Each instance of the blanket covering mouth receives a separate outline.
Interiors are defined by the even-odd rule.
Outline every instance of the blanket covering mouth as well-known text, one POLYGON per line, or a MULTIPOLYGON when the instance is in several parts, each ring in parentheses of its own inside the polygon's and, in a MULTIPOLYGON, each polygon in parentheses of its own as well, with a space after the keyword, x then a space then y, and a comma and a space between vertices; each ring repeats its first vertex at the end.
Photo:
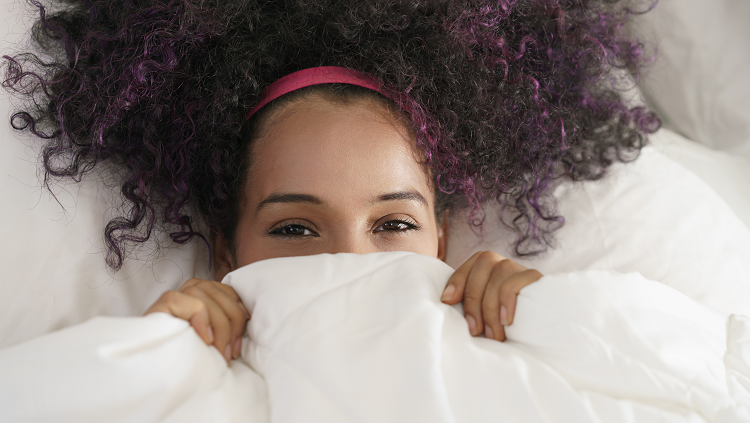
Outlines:
POLYGON ((230 273, 223 282, 234 287, 252 314, 241 358, 227 369, 215 348, 205 346, 185 322, 160 314, 139 318, 100 318, 0 351, 0 421, 111 421, 382 422, 386 421, 423 422, 750 422, 750 319, 714 311, 665 286, 634 274, 594 271, 546 276, 520 292, 514 324, 506 328, 506 343, 470 336, 460 308, 443 305, 438 298, 453 270, 436 259, 409 253, 379 253, 364 255, 339 254, 266 260, 230 273))

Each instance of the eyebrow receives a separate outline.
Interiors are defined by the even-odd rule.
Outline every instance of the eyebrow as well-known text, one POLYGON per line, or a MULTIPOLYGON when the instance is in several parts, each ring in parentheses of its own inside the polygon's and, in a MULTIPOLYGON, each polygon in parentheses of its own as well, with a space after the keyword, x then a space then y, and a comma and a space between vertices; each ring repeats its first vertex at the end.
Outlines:
POLYGON ((375 202, 381 202, 399 200, 407 200, 416 202, 420 203, 427 208, 428 203, 424 196, 422 196, 419 192, 412 190, 408 190, 406 191, 401 191, 380 195, 375 202))
POLYGON ((323 204, 323 201, 317 197, 311 195, 290 193, 288 194, 272 194, 262 201, 256 206, 256 214, 265 207, 271 204, 286 203, 305 203, 319 205, 323 204))
MULTIPOLYGON (((319 205, 325 204, 322 200, 316 196, 305 194, 287 193, 289 194, 271 194, 256 206, 256 213, 271 204, 300 203, 319 205)), ((372 203, 391 201, 406 200, 419 203, 426 207, 428 206, 427 200, 419 192, 412 190, 407 190, 383 194, 377 197, 372 203)))

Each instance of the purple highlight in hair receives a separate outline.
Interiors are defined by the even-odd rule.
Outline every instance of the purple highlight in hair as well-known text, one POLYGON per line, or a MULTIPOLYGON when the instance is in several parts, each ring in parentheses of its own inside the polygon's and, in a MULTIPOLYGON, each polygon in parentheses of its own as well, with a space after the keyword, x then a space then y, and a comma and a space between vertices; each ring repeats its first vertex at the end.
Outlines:
POLYGON ((641 107, 628 107, 610 81, 613 70, 627 72, 637 80, 647 58, 641 41, 629 36, 622 25, 637 13, 628 1, 562 0, 427 0, 422 2, 311 0, 286 8, 286 2, 259 2, 255 0, 171 0, 110 2, 102 0, 69 0, 59 12, 47 14, 39 1, 29 1, 40 13, 33 34, 39 48, 55 58, 47 63, 32 53, 5 57, 6 69, 3 87, 28 101, 11 119, 14 129, 30 131, 45 143, 41 159, 47 187, 53 178, 79 178, 101 164, 111 167, 126 206, 120 216, 111 220, 103 231, 108 250, 107 263, 115 270, 121 266, 129 247, 152 238, 156 226, 162 226, 177 244, 207 238, 196 230, 195 218, 202 218, 212 230, 230 238, 235 230, 249 147, 241 129, 246 113, 259 101, 263 87, 297 70, 319 66, 336 66, 357 70, 383 81, 386 93, 409 115, 417 142, 434 174, 439 194, 452 211, 468 206, 472 220, 480 226, 486 201, 499 201, 517 235, 516 253, 532 254, 545 250, 564 219, 557 214, 551 192, 557 180, 590 180, 602 177, 611 163, 633 159, 660 124, 658 117, 641 107))

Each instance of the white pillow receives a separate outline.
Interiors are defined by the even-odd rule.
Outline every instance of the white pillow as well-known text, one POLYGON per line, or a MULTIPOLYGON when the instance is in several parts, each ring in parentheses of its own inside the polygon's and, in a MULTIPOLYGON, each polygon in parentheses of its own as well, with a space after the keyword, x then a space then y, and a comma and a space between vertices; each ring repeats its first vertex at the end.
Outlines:
POLYGON ((653 11, 631 20, 638 34, 643 34, 657 45, 658 52, 653 68, 640 82, 645 97, 663 119, 665 126, 693 140, 715 148, 743 155, 750 159, 750 66, 750 2, 737 0, 660 0, 653 11))
POLYGON ((687 139, 667 129, 662 129, 650 137, 651 144, 654 148, 689 170, 699 177, 721 196, 743 222, 750 228, 750 160, 744 157, 713 149, 687 139))
MULTIPOLYGON (((0 205, 0 236, 4 241, 0 250, 0 309, 3 317, 0 321, 0 348, 32 338, 47 332, 69 326, 99 315, 117 316, 140 315, 166 290, 176 288, 192 276, 207 277, 207 249, 197 241, 181 248, 167 248, 155 253, 155 243, 151 242, 126 260, 121 270, 113 274, 104 263, 103 230, 113 204, 109 190, 89 180, 79 185, 69 183, 56 186, 57 197, 64 209, 44 190, 39 188, 36 163, 37 149, 25 146, 21 140, 4 133, 0 137, 0 169, 0 191, 4 195, 0 205)), ((3 101, 0 117, 8 116, 6 105, 3 101)))
MULTIPOLYGON (((209 277, 207 249, 197 241, 181 248, 169 248, 171 243, 165 243, 163 251, 155 252, 156 243, 150 242, 126 260, 121 270, 113 274, 104 263, 103 227, 113 214, 117 189, 106 188, 89 179, 80 184, 64 183, 55 186, 58 202, 39 186, 37 162, 40 141, 23 137, 9 126, 11 103, 5 90, 0 90, 0 188, 3 198, 0 202, 0 236, 4 242, 0 250, 0 348, 12 345, 48 332, 75 324, 100 315, 117 316, 140 315, 166 290, 175 289, 190 277, 209 277)), ((31 24, 38 16, 27 4, 11 0, 1 0, 0 20, 9 25, 0 27, 0 53, 9 54, 23 48, 31 24)))
MULTIPOLYGON (((559 201, 559 212, 566 220, 566 224, 556 235, 558 247, 540 256, 516 260, 545 274, 589 270, 608 269, 624 273, 639 272, 646 278, 664 283, 703 303, 727 313, 750 315, 750 230, 718 195, 700 178, 651 147, 646 147, 635 163, 613 165, 609 176, 599 181, 562 185, 554 192, 559 201)), ((463 216, 456 216, 449 232, 447 264, 456 267, 477 251, 490 249, 508 257, 513 257, 514 233, 499 223, 496 207, 488 206, 486 232, 483 238, 473 231, 463 216)))

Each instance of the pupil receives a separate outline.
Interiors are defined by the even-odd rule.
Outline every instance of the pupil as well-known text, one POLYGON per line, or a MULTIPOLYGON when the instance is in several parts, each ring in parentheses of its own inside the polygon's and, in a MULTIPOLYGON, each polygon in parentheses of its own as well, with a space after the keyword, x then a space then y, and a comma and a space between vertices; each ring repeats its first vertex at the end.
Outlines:
POLYGON ((286 228, 287 235, 288 234, 295 235, 300 234, 304 232, 304 230, 301 226, 297 225, 291 225, 286 228))

